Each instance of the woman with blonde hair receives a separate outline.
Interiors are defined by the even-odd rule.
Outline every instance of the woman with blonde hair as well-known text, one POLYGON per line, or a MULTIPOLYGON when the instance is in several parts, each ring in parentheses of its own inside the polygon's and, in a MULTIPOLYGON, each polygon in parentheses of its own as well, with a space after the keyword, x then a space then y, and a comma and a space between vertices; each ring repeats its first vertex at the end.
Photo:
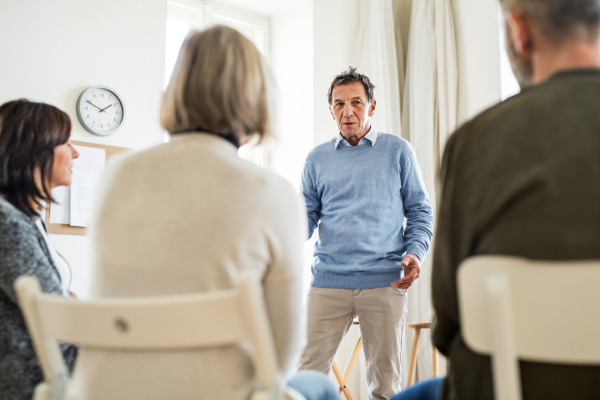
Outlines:
MULTIPOLYGON (((302 304, 302 252, 306 226, 303 203, 291 186, 281 178, 238 157, 238 147, 255 135, 262 139, 272 134, 273 109, 271 77, 263 58, 254 45, 235 30, 220 25, 207 30, 190 34, 183 44, 170 82, 163 98, 160 120, 172 138, 168 143, 121 158, 108 165, 100 184, 90 231, 93 254, 93 295, 101 297, 116 296, 152 296, 210 291, 231 288, 240 270, 249 270, 260 276, 282 376, 290 378, 297 366, 305 338, 302 304)), ((72 397, 82 399, 249 399, 253 388, 253 370, 249 356, 237 346, 185 352, 104 352, 82 349, 70 390, 72 397)), ((324 376, 299 375, 289 384, 310 399, 340 398, 324 376)))

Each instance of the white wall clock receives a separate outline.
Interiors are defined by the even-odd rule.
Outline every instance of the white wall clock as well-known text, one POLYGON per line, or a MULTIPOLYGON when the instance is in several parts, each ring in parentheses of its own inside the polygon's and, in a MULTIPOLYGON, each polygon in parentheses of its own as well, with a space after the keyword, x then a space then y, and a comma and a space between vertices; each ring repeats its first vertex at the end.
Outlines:
POLYGON ((102 136, 108 136, 114 134, 123 124, 125 116, 125 106, 122 99, 113 88, 105 86, 92 86, 81 93, 77 101, 76 108, 78 118, 83 127, 89 132, 95 135, 102 136))

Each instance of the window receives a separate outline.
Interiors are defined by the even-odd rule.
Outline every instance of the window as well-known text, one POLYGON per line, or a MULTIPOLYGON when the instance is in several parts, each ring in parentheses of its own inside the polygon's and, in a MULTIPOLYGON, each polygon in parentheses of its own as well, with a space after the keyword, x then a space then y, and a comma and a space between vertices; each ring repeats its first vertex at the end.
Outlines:
POLYGON ((174 68, 179 52, 180 48, 188 33, 194 28, 202 26, 203 16, 203 10, 200 6, 194 7, 178 3, 168 2, 168 11, 166 35, 166 54, 165 77, 165 87, 167 86, 174 68))
MULTIPOLYGON (((270 21, 267 17, 231 8, 223 5, 190 0, 168 1, 168 10, 166 36, 165 88, 167 86, 174 68, 181 46, 189 32, 195 29, 202 29, 211 25, 218 24, 228 26, 238 31, 246 37, 254 44, 268 61, 270 57, 270 21)), ((268 155, 263 146, 257 145, 253 141, 241 147, 239 151, 240 157, 263 167, 269 167, 268 155)))
POLYGON ((506 33, 505 28, 505 23, 502 10, 500 12, 500 24, 499 22, 500 32, 501 72, 501 89, 502 101, 517 94, 521 91, 519 84, 513 73, 511 65, 506 51, 505 42, 506 33))

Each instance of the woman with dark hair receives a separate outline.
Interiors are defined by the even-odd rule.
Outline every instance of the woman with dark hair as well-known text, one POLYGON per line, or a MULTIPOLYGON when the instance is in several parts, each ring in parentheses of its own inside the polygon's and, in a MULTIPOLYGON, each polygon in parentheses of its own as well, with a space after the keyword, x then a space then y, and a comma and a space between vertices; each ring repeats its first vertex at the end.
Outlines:
MULTIPOLYGON (((67 263, 50 245, 45 225, 40 217, 43 200, 53 201, 51 191, 54 187, 71 185, 72 160, 78 157, 78 153, 68 142, 71 130, 71 122, 67 114, 51 105, 15 99, 0 106, 0 322, 0 398, 14 400, 31 399, 36 385, 43 380, 43 376, 22 316, 13 287, 15 280, 22 275, 31 275, 37 277, 44 292, 69 295, 70 271, 67 263)), ((77 351, 75 347, 65 345, 62 349, 66 361, 71 369, 77 351)))

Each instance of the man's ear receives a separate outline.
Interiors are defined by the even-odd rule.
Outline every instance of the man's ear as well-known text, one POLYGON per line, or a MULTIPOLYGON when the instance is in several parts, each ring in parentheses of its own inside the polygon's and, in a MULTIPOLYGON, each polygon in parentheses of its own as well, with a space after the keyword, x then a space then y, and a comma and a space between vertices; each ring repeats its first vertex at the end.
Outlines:
POLYGON ((376 100, 374 99, 370 105, 369 108, 369 117, 371 117, 375 114, 374 113, 376 106, 376 100))
POLYGON ((515 50, 519 56, 521 55, 529 53, 532 47, 532 32, 530 20, 525 15, 514 13, 508 13, 507 18, 510 39, 513 41, 515 50))
POLYGON ((332 116, 335 121, 335 116, 332 110, 331 106, 329 106, 329 109, 332 116))

